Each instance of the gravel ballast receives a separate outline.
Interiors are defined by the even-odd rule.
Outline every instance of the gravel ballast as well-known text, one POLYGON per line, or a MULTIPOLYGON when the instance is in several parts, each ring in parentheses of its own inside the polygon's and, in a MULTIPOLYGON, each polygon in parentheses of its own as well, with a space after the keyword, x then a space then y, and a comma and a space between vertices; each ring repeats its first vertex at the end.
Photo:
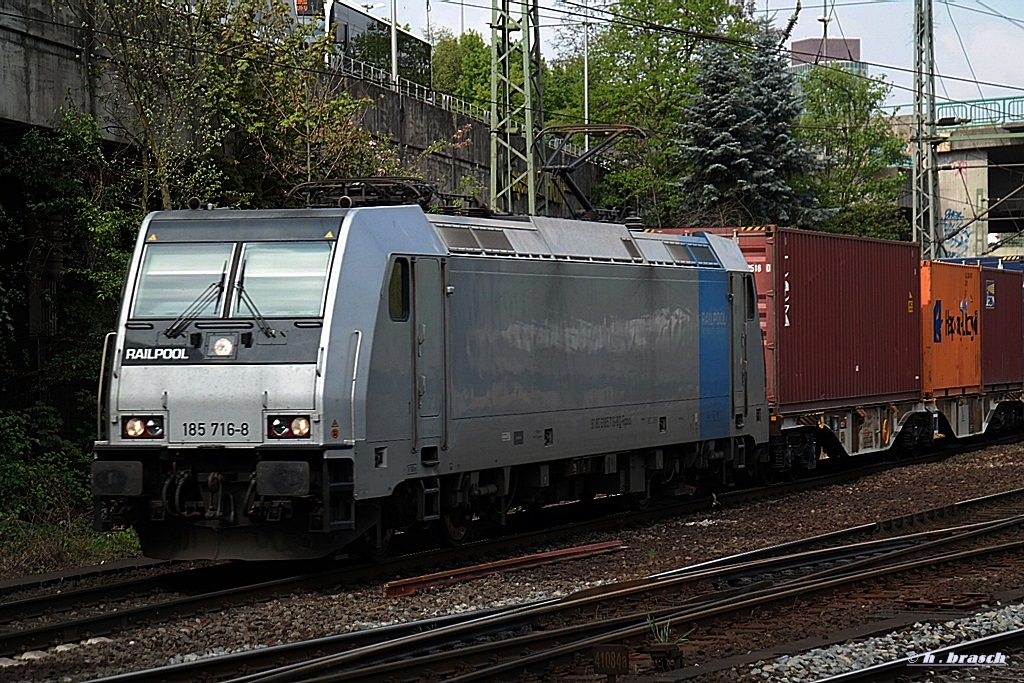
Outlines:
POLYGON ((41 652, 38 659, 17 658, 0 664, 0 680, 51 681, 77 681, 249 648, 266 646, 443 615, 561 596, 581 589, 644 576, 723 556, 904 514, 1024 486, 1024 447, 1001 446, 952 457, 939 463, 915 465, 868 476, 857 481, 730 508, 719 508, 638 528, 581 536, 561 547, 619 539, 631 547, 626 551, 430 589, 404 598, 383 598, 383 583, 396 577, 381 577, 381 581, 341 587, 332 593, 304 594, 148 627, 131 628, 96 642, 81 642, 71 650, 41 652))

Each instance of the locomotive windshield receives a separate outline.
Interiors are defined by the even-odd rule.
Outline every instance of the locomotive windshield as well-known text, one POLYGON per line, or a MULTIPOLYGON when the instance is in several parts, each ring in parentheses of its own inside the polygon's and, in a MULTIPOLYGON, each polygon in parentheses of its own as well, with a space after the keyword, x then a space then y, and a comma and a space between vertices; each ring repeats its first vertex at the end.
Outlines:
POLYGON ((231 264, 234 245, 229 243, 199 244, 148 244, 143 259, 133 313, 135 317, 148 318, 174 318, 194 304, 198 306, 193 317, 214 317, 219 315, 223 306, 223 287, 216 288, 223 280, 231 264), (206 291, 212 292, 212 296, 203 296, 206 291))
POLYGON ((238 285, 235 289, 231 318, 267 317, 320 316, 332 246, 328 241, 312 242, 267 242, 246 244, 242 253, 238 285))

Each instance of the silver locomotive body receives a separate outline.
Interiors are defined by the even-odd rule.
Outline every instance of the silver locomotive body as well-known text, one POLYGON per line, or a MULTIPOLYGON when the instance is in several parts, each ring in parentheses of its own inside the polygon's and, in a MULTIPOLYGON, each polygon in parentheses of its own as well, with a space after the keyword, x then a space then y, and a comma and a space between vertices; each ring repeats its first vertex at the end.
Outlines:
POLYGON ((500 523, 510 510, 602 494, 678 493, 711 478, 721 482, 767 458, 768 424, 761 339, 751 275, 736 245, 722 238, 629 233, 624 227, 544 218, 494 220, 425 215, 418 206, 326 210, 165 212, 151 215, 142 226, 120 316, 107 404, 108 440, 97 442, 92 477, 102 524, 133 523, 150 557, 262 559, 318 557, 358 544, 383 552, 396 532, 433 526, 452 543, 465 539, 470 521, 490 516, 500 523))

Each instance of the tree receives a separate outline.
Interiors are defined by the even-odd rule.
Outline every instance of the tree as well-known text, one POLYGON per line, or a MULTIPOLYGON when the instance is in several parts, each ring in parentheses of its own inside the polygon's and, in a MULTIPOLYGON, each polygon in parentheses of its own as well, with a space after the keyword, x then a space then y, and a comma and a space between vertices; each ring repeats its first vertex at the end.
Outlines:
POLYGON ((686 110, 688 120, 680 127, 679 160, 690 171, 678 182, 686 201, 679 219, 686 224, 742 225, 772 223, 791 225, 806 223, 809 219, 810 200, 793 188, 794 180, 811 171, 815 165, 813 157, 792 134, 791 127, 800 110, 792 76, 787 72, 773 32, 763 24, 751 50, 740 51, 730 46, 715 44, 707 46, 698 80, 699 96, 686 110))
POLYGON ((103 68, 105 110, 138 162, 132 170, 138 178, 137 205, 143 210, 180 208, 192 196, 229 205, 279 206, 287 189, 297 183, 328 177, 378 175, 405 171, 393 145, 361 128, 360 121, 369 101, 353 99, 344 89, 344 78, 330 68, 330 60, 337 56, 334 43, 313 25, 296 23, 292 6, 285 0, 104 0, 84 4, 84 23, 93 29, 103 68))
POLYGON ((211 87, 216 87, 213 69, 217 53, 216 36, 218 19, 224 18, 229 0, 199 0, 191 3, 156 0, 103 0, 74 4, 83 14, 83 24, 91 28, 102 60, 103 100, 109 118, 138 161, 140 209, 174 209, 177 198, 195 196, 210 197, 219 187, 222 174, 208 163, 209 154, 223 143, 226 131, 221 127, 213 109, 208 106, 211 87))
MULTIPOLYGON (((699 50, 709 34, 738 38, 750 35, 749 5, 728 0, 690 0, 682 5, 674 0, 620 0, 608 10, 611 14, 594 13, 599 20, 591 26, 589 45, 590 118, 593 123, 629 124, 645 129, 649 136, 643 140, 624 140, 615 147, 621 164, 606 175, 596 197, 600 203, 612 206, 636 205, 652 224, 669 219, 679 191, 670 182, 679 173, 677 157, 673 154, 674 132, 684 119, 687 104, 697 91, 696 76, 700 69, 699 50)), ((579 19, 575 17, 560 33, 557 88, 561 99, 555 98, 556 111, 570 123, 582 122, 582 35, 579 19)))
POLYGON ((234 153, 228 163, 246 165, 241 174, 247 179, 257 206, 278 203, 286 190, 297 183, 333 177, 391 175, 405 171, 393 146, 358 125, 363 110, 371 105, 368 100, 355 100, 344 89, 344 77, 325 66, 336 55, 334 43, 325 35, 317 35, 313 25, 296 25, 288 5, 277 0, 268 6, 267 0, 238 0, 232 4, 228 21, 221 23, 217 42, 220 52, 229 58, 217 60, 216 79, 219 87, 211 97, 232 132, 229 141, 234 153))
POLYGON ((806 99, 797 134, 805 145, 816 152, 822 162, 818 171, 803 178, 803 186, 817 197, 821 207, 828 215, 823 226, 827 230, 859 235, 900 239, 909 232, 909 224, 899 208, 898 201, 905 184, 906 140, 895 131, 891 116, 880 109, 892 87, 887 83, 862 77, 836 66, 816 66, 801 78, 800 84, 806 99))
POLYGON ((433 44, 432 59, 432 84, 434 89, 440 92, 454 95, 469 102, 488 108, 490 100, 490 48, 478 32, 470 30, 456 37, 448 28, 442 28, 433 32, 431 39, 433 44))

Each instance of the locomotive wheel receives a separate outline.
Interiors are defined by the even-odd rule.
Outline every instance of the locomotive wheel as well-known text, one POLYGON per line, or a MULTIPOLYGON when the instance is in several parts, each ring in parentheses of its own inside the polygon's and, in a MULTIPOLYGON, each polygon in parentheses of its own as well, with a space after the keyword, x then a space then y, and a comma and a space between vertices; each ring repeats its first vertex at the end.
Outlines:
POLYGON ((467 509, 459 507, 446 510, 438 521, 438 531, 442 542, 446 545, 453 547, 461 546, 468 541, 471 535, 471 528, 472 516, 467 509))
POLYGON ((395 534, 394 528, 390 527, 378 537, 376 525, 364 534, 360 548, 360 554, 367 559, 375 562, 387 559, 390 555, 393 546, 395 534))

